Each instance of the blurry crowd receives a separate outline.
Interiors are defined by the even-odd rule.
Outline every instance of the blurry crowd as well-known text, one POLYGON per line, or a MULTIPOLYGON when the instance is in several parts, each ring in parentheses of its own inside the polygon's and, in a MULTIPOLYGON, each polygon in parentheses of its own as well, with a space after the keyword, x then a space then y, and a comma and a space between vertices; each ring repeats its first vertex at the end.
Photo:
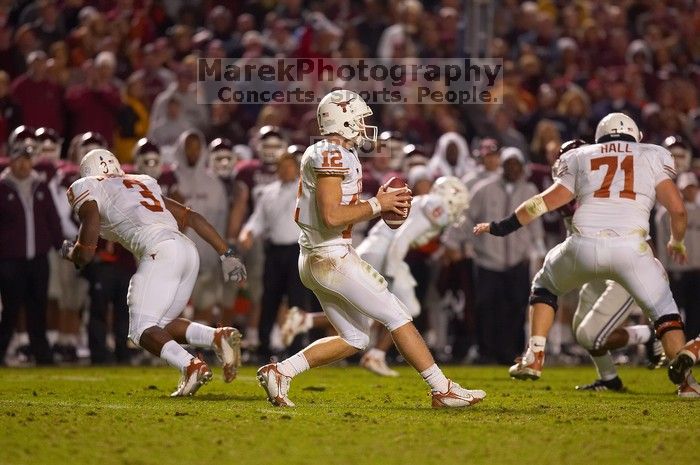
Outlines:
MULTIPOLYGON (((195 320, 240 327, 251 355, 263 358, 286 350, 280 330, 288 306, 314 310, 318 304, 299 282, 295 257, 297 230, 292 218, 300 155, 318 134, 315 105, 198 103, 197 58, 204 57, 242 60, 263 57, 360 58, 447 58, 474 55, 504 59, 502 94, 497 105, 406 104, 373 106, 373 123, 381 128, 377 147, 364 153, 364 194, 370 198, 389 176, 402 175, 416 194, 428 192, 436 176, 459 176, 471 191, 470 222, 502 218, 530 195, 551 185, 551 167, 562 143, 573 138, 591 142, 597 122, 608 113, 619 110, 635 118, 644 134, 644 142, 662 144, 672 151, 689 211, 689 266, 669 265, 658 247, 691 337, 700 332, 700 199, 697 175, 700 162, 700 3, 690 0, 557 1, 553 0, 476 2, 471 0, 211 0, 72 0, 0 1, 0 293, 3 309, 0 325, 0 361, 69 362, 88 357, 94 363, 128 363, 141 354, 127 343, 127 288, 136 264, 118 244, 100 241, 98 259, 80 272, 54 252, 64 238, 74 239, 78 229, 66 199, 66 189, 78 176, 77 163, 92 148, 112 149, 128 171, 148 174, 159 180, 164 193, 202 213, 244 257, 250 278, 241 290, 220 280, 218 257, 192 233, 201 255, 201 269, 189 310, 195 320), (485 27, 477 8, 489 9, 493 23, 485 27)), ((479 238, 449 230, 441 240, 411 251, 406 259, 416 278, 424 312, 418 322, 432 347, 445 359, 507 364, 522 350, 530 276, 548 249, 563 239, 566 227, 556 212, 507 239, 479 238)), ((561 313, 554 351, 564 351, 571 338, 565 311, 561 313)), ((668 233, 662 210, 652 220, 652 237, 662 244, 668 233)), ((358 244, 370 225, 353 229, 358 244)))

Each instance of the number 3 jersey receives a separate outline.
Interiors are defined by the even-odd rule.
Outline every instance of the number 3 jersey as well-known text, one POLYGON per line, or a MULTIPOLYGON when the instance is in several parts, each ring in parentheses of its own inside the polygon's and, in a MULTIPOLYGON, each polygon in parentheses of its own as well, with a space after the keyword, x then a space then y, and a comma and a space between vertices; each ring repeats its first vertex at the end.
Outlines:
POLYGON ((95 176, 78 179, 70 187, 67 193, 70 205, 77 214, 81 206, 87 201, 96 201, 99 210, 101 223, 100 234, 104 239, 119 243, 139 259, 162 241, 183 236, 179 233, 177 222, 173 216, 165 207, 160 187, 155 179, 146 175, 125 175, 123 176, 95 176))
POLYGON ((300 246, 309 249, 317 247, 344 244, 351 244, 351 233, 352 225, 345 225, 333 228, 326 226, 321 216, 316 200, 316 187, 319 176, 330 175, 342 177, 341 185, 342 193, 341 205, 351 205, 357 203, 362 190, 362 168, 355 149, 349 150, 341 146, 322 140, 307 148, 301 160, 301 171, 295 219, 301 230, 299 241, 300 246))
POLYGON ((561 184, 576 195, 578 206, 573 218, 573 230, 576 234, 588 236, 610 233, 621 236, 633 234, 647 235, 649 230, 649 218, 656 199, 656 186, 664 180, 675 178, 674 162, 670 152, 659 146, 650 144, 615 141, 590 145, 567 152, 559 159, 555 168, 555 181, 561 184))

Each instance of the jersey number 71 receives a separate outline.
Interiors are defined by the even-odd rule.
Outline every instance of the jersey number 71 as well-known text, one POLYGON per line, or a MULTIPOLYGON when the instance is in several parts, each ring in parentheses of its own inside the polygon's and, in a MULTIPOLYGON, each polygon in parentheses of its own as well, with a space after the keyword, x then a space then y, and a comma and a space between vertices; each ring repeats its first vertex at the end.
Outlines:
MULTIPOLYGON (((591 171, 599 170, 604 164, 607 168, 606 173, 604 177, 603 182, 600 188, 594 192, 594 197, 599 198, 610 198, 610 188, 618 167, 619 158, 616 156, 605 156, 591 159, 591 171)), ((634 163, 632 155, 627 155, 619 165, 624 173, 624 188, 619 193, 619 197, 634 200, 636 199, 636 194, 634 191, 634 163)))

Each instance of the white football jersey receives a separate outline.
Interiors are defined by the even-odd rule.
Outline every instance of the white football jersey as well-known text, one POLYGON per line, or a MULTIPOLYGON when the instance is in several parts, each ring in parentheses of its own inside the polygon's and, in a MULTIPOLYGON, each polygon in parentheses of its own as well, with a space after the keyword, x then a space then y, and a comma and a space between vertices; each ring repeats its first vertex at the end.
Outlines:
POLYGON ((356 151, 322 140, 307 148, 301 160, 301 173, 295 215, 295 220, 301 229, 299 244, 303 247, 309 249, 316 247, 343 244, 351 244, 352 224, 331 228, 325 225, 318 208, 316 201, 316 191, 317 177, 324 174, 342 176, 342 205, 350 205, 355 204, 359 201, 362 190, 362 167, 356 151))
POLYGON ((578 204, 572 223, 574 233, 586 236, 594 236, 607 233, 623 236, 633 234, 648 235, 650 212, 655 203, 656 197, 655 188, 662 181, 675 178, 674 161, 669 151, 657 145, 617 141, 586 146, 565 153, 557 163, 555 181, 563 185, 575 194, 578 204))
POLYGON ((409 249, 423 246, 439 235, 449 224, 448 211, 441 196, 431 194, 413 197, 410 214, 403 224, 398 229, 391 229, 384 221, 380 221, 373 226, 368 235, 356 250, 362 256, 364 252, 384 255, 383 265, 379 271, 391 277, 395 277, 409 249))
POLYGON ((91 200, 96 202, 100 213, 101 225, 100 235, 107 240, 119 243, 139 259, 161 241, 181 235, 174 217, 165 206, 160 187, 156 180, 146 175, 125 175, 123 176, 92 176, 79 179, 72 184, 67 193, 69 201, 76 214, 84 202, 91 200))

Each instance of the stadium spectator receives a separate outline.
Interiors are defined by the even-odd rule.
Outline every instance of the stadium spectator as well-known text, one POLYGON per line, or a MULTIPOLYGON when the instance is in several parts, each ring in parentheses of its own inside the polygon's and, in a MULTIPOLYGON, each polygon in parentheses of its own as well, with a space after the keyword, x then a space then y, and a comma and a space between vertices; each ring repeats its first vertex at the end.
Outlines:
POLYGON ((6 71, 0 71, 0 156, 5 156, 7 152, 5 140, 6 142, 10 134, 13 129, 21 125, 22 118, 20 107, 9 97, 10 78, 6 71))
POLYGON ((669 214, 663 207, 657 211, 656 221, 657 233, 656 247, 659 258, 668 271, 671 288, 675 300, 685 316, 685 333, 689 339, 700 333, 700 191, 698 178, 692 171, 680 174, 677 182, 683 196, 688 217, 688 225, 685 240, 688 252, 688 263, 683 265, 675 263, 668 257, 666 245, 670 238, 669 214))
POLYGON ((113 152, 117 157, 121 163, 132 162, 131 158, 132 152, 137 140, 145 136, 148 130, 149 118, 149 113, 146 98, 144 80, 144 73, 137 71, 128 78, 125 90, 122 96, 122 100, 123 104, 119 111, 117 118, 117 127, 114 139, 114 147, 113 152))
POLYGON ((157 127, 162 125, 164 120, 168 118, 168 107, 172 97, 176 97, 179 101, 182 108, 182 115, 192 128, 196 128, 201 129, 206 127, 207 121, 206 107, 197 103, 195 76, 196 62, 194 57, 188 57, 177 70, 177 79, 167 87, 165 91, 161 92, 154 101, 150 116, 150 126, 157 127))
POLYGON ((11 96, 13 100, 21 108, 23 124, 35 127, 48 127, 52 128, 62 135, 65 127, 63 89, 58 85, 52 82, 47 78, 46 65, 47 59, 44 51, 34 51, 27 56, 27 72, 15 79, 11 87, 11 96))
POLYGON ((0 321, 0 364, 4 364, 7 348, 14 331, 20 310, 24 307, 27 330, 29 334, 31 351, 37 364, 51 364, 53 361, 46 336, 46 320, 49 270, 47 255, 51 248, 60 248, 62 240, 61 223, 50 191, 37 172, 32 169, 32 158, 38 149, 32 131, 15 133, 10 141, 10 165, 0 173, 0 255, 0 297, 2 301, 2 317, 0 321))
POLYGON ((108 80, 108 76, 99 72, 92 60, 86 60, 82 66, 85 76, 85 83, 77 84, 69 88, 66 93, 66 106, 68 110, 68 120, 73 135, 88 132, 98 132, 106 139, 108 146, 112 147, 118 112, 121 106, 121 100, 119 89, 108 80))
POLYGON ((265 243, 265 261, 263 274, 264 292, 262 297, 260 323, 258 328, 261 353, 265 359, 270 355, 270 336, 280 308, 285 296, 289 307, 297 306, 303 308, 309 308, 307 300, 308 294, 300 279, 298 272, 295 266, 298 260, 299 248, 298 244, 299 228, 290 212, 295 209, 298 186, 299 167, 297 158, 292 154, 287 153, 279 159, 277 172, 278 180, 264 187, 257 201, 253 212, 241 231, 239 242, 245 252, 251 248, 256 238, 262 238, 265 243))
POLYGON ((173 95, 166 101, 166 111, 165 118, 161 118, 154 122, 152 118, 149 127, 148 136, 154 143, 160 147, 163 152, 164 162, 169 163, 173 163, 176 161, 172 156, 174 148, 183 132, 191 128, 189 121, 184 117, 183 113, 181 99, 177 96, 173 95))
MULTIPOLYGON (((177 164, 175 171, 179 191, 185 204, 202 215, 225 237, 229 208, 224 184, 214 175, 207 170, 207 144, 201 131, 191 129, 182 133, 173 154, 177 164)), ((183 224, 185 233, 193 240, 199 252, 200 260, 200 270, 192 296, 192 303, 195 311, 194 320, 209 323, 213 321, 213 313, 214 307, 221 304, 224 283, 220 268, 220 260, 215 251, 190 228, 183 224)))
POLYGON ((520 229, 515 237, 505 242, 482 236, 475 237, 471 234, 473 226, 490 218, 516 207, 538 192, 535 186, 524 179, 525 158, 517 148, 507 147, 500 152, 504 171, 500 177, 483 181, 480 186, 476 186, 468 210, 462 221, 443 238, 443 242, 453 251, 462 249, 462 241, 469 241, 473 243, 475 270, 475 308, 480 362, 489 363, 510 364, 515 356, 521 351, 525 340, 523 331, 529 292, 529 261, 534 247, 538 256, 544 257, 543 230, 539 219, 528 228, 520 229))

